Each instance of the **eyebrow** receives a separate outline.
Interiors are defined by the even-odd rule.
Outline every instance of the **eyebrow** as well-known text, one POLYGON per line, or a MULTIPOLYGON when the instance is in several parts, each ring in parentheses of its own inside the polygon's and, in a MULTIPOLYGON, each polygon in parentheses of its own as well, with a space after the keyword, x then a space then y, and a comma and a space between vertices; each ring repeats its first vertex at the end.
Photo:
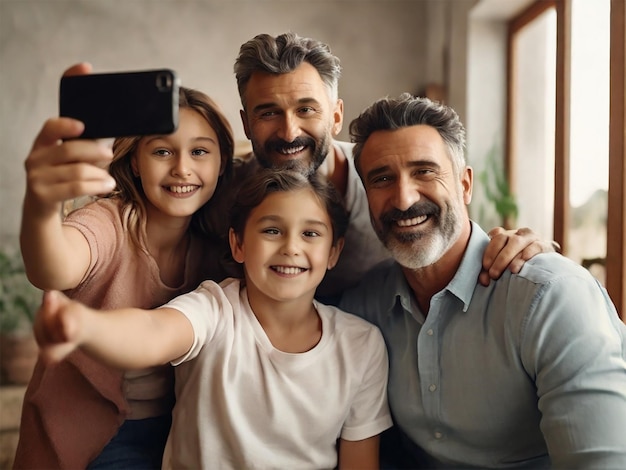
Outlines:
MULTIPOLYGON (((421 159, 419 160, 413 160, 406 162, 405 166, 412 168, 432 167, 438 169, 442 168, 440 164, 432 160, 426 159, 421 159)), ((390 171, 391 167, 389 165, 385 165, 373 169, 366 174, 367 181, 379 175, 390 171)))
MULTIPOLYGON (((270 102, 268 103, 264 103, 257 106, 252 109, 253 114, 257 114, 265 110, 279 107, 278 103, 274 102, 270 102)), ((312 97, 304 97, 306 98, 301 98, 297 100, 297 105, 309 104, 313 104, 320 105, 320 102, 316 99, 312 97)))
MULTIPOLYGON (((255 223, 258 225, 269 222, 277 222, 275 223, 284 222, 286 220, 282 217, 277 215, 267 215, 257 219, 255 223)), ((328 225, 324 222, 318 219, 306 219, 304 222, 305 225, 311 225, 320 226, 328 229, 328 225)))
POLYGON ((206 136, 199 136, 191 140, 198 141, 208 141, 216 145, 218 145, 218 142, 214 139, 212 137, 206 136))
MULTIPOLYGON (((145 141, 146 145, 147 144, 155 140, 167 140, 169 136, 168 134, 164 134, 160 135, 156 135, 148 136, 145 141)), ((199 136, 194 138, 191 140, 195 142, 200 141, 208 141, 214 144, 215 145, 219 145, 217 141, 211 137, 207 136, 199 136)))

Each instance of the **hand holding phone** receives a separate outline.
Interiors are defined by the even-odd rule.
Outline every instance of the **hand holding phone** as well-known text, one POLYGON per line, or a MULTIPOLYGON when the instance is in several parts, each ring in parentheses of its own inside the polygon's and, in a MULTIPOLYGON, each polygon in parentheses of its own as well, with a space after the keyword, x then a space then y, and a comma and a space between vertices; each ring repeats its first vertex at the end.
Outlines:
POLYGON ((178 103, 179 81, 175 72, 169 69, 157 69, 157 70, 65 76, 60 79, 60 116, 73 118, 82 121, 86 128, 79 138, 90 139, 140 135, 168 134, 174 132, 178 124, 178 103))

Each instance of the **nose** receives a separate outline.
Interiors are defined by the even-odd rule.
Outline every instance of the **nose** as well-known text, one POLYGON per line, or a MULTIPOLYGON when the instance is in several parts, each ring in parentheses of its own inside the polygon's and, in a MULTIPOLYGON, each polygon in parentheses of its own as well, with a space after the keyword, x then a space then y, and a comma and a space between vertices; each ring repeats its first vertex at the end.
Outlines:
POLYGON ((289 233, 285 235, 283 242, 284 241, 282 248, 282 254, 288 256, 294 256, 300 254, 300 238, 299 233, 289 233))
POLYGON ((292 113, 285 113, 283 117, 283 121, 279 130, 278 136, 286 142, 293 142, 300 134, 300 130, 299 121, 296 115, 292 113))
POLYGON ((174 163, 171 172, 173 176, 180 177, 186 177, 190 176, 191 172, 191 161, 190 157, 184 154, 180 154, 174 159, 174 163))
POLYGON ((416 203, 421 197, 419 186, 410 180, 409 178, 401 177, 397 181, 393 188, 392 203, 395 208, 399 210, 404 211, 408 209, 416 203))

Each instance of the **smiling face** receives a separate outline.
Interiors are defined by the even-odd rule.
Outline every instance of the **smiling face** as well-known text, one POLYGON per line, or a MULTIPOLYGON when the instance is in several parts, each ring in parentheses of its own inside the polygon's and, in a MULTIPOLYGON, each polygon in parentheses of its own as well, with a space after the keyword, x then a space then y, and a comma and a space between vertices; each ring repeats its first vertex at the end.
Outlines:
POLYGON ((243 238, 239 239, 231 228, 230 240, 233 257, 238 263, 243 263, 249 297, 265 299, 265 303, 275 301, 280 302, 298 300, 312 301, 316 289, 322 280, 327 270, 335 266, 338 258, 342 242, 333 247, 333 231, 330 217, 316 195, 309 188, 292 191, 282 191, 269 193, 260 204, 251 211, 244 228, 243 238))
POLYGON ((132 171, 139 178, 146 198, 148 213, 161 216, 189 218, 212 197, 220 174, 220 149, 217 135, 210 125, 198 112, 183 107, 180 111, 178 129, 174 134, 142 137, 132 158, 132 171))
POLYGON ((375 131, 365 142, 360 159, 360 167, 369 203, 372 222, 379 237, 400 264, 410 269, 418 269, 432 264, 439 260, 459 238, 464 228, 470 225, 465 205, 471 201, 472 179, 472 169, 466 166, 460 173, 453 165, 441 136, 434 128, 426 125, 417 125, 394 130, 375 131))
POLYGON ((305 174, 313 173, 322 163, 329 152, 333 136, 340 132, 343 116, 343 104, 341 100, 331 99, 329 91, 315 68, 308 62, 304 62, 292 72, 281 74, 272 74, 261 72, 254 72, 245 88, 245 97, 246 109, 240 113, 246 134, 251 141, 255 156, 263 167, 293 169, 305 174))

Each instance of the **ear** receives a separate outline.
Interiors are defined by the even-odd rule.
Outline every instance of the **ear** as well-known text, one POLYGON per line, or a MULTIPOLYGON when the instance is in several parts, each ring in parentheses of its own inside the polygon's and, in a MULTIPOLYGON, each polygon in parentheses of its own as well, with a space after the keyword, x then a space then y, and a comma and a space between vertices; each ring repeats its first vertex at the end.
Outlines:
POLYGON ((140 178, 140 173, 139 173, 137 161, 136 154, 137 153, 133 152, 130 163, 131 163, 131 169, 133 174, 136 178, 140 178))
POLYGON ((223 158, 221 154, 221 148, 220 151, 220 164, 219 177, 223 176, 224 173, 226 168, 227 163, 226 158, 223 158))
POLYGON ((242 122, 245 134, 248 139, 251 140, 251 135, 248 123, 247 115, 245 111, 244 109, 240 110, 240 115, 242 122))
POLYGON ((333 112, 333 117, 334 123, 332 129, 332 135, 337 136, 342 129, 343 121, 343 99, 338 99, 335 105, 333 112))
POLYGON ((469 166, 466 166, 461 177, 461 183, 463 190, 463 199, 465 204, 469 205, 472 199, 473 185, 473 168, 469 166))
POLYGON ((345 241, 343 237, 337 240, 335 245, 331 246, 327 268, 329 270, 333 269, 336 265, 338 261, 341 252, 344 246, 345 241))
POLYGON ((233 259, 238 263, 244 263, 244 254, 243 243, 239 241, 238 237, 234 230, 231 227, 229 230, 229 242, 233 259))

